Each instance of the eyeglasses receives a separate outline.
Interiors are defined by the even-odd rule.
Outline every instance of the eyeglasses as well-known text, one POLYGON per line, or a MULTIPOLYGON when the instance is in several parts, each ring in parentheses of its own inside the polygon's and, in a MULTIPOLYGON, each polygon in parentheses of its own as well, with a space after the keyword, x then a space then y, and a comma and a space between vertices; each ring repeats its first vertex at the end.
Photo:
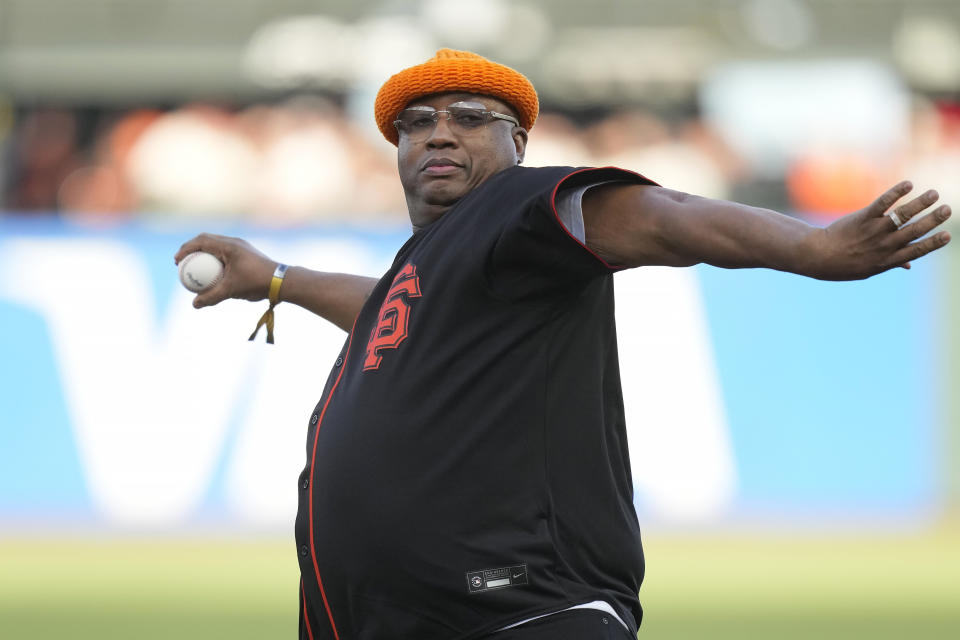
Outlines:
POLYGON ((441 114, 445 114, 448 126, 454 135, 470 135, 476 132, 495 119, 505 120, 519 127, 519 121, 512 116, 485 109, 482 105, 461 102, 449 105, 446 110, 437 110, 428 106, 418 106, 407 108, 400 112, 393 123, 400 135, 412 142, 420 142, 426 140, 434 131, 441 114))

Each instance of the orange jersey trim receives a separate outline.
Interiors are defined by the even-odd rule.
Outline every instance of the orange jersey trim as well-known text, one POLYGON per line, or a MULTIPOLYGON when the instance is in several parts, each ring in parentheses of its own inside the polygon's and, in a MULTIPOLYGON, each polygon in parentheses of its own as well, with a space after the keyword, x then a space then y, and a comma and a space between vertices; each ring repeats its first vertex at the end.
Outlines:
POLYGON ((550 197, 550 205, 554 216, 557 222, 566 234, 575 242, 585 249, 606 267, 611 270, 621 270, 627 268, 622 265, 611 265, 588 246, 585 241, 581 242, 577 237, 573 235, 560 218, 557 209, 556 200, 556 196, 562 185, 574 176, 585 173, 605 171, 605 170, 621 172, 638 177, 651 186, 659 186, 659 185, 640 174, 632 171, 611 166, 586 168, 576 170, 563 177, 554 187, 550 197))
MULTIPOLYGON (((315 551, 314 538, 313 497, 314 482, 310 481, 308 498, 309 504, 309 534, 311 558, 323 602, 336 640, 340 639, 329 604, 320 574, 315 551)), ((312 449, 310 469, 312 476, 315 463, 316 451, 320 429, 327 409, 346 368, 355 327, 357 322, 355 318, 354 325, 351 330, 345 355, 340 371, 334 384, 321 411, 316 425, 312 449)))

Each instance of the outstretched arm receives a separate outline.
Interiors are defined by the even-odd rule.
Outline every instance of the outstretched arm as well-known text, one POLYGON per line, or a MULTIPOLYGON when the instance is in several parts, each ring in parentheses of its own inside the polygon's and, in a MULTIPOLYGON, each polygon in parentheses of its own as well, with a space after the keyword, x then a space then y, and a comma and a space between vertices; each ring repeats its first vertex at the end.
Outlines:
MULTIPOLYGON (((226 299, 263 300, 268 297, 270 283, 277 263, 242 239, 210 234, 201 234, 182 245, 174 258, 176 263, 193 251, 205 251, 218 257, 224 264, 224 276, 216 286, 194 297, 193 305, 197 308, 214 305, 226 299)), ((279 293, 280 300, 298 305, 322 317, 349 332, 357 315, 378 280, 372 278, 347 274, 319 272, 300 267, 291 267, 287 272, 279 293)))
POLYGON ((895 267, 909 268, 911 262, 947 244, 951 238, 946 231, 923 237, 950 217, 950 208, 944 204, 910 224, 906 223, 938 201, 938 194, 931 190, 892 209, 895 204, 912 190, 910 182, 902 182, 881 195, 874 203, 859 211, 846 215, 823 229, 773 211, 689 195, 655 186, 618 184, 601 185, 586 192, 582 203, 587 246, 610 264, 632 267, 646 265, 689 266, 700 262, 728 268, 766 267, 826 280, 852 280, 866 278, 895 267), (889 213, 894 213, 905 226, 899 228, 889 213))

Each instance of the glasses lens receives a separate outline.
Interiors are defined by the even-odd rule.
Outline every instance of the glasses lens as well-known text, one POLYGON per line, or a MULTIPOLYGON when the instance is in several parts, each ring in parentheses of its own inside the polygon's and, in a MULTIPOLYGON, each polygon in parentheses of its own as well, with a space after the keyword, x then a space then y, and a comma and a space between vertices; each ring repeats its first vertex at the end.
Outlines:
POLYGON ((474 133, 488 122, 490 118, 490 112, 481 107, 451 105, 445 110, 437 111, 431 108, 414 107, 401 111, 394 123, 399 133, 412 142, 419 142, 428 138, 433 132, 440 117, 446 117, 449 128, 454 134, 463 135, 474 133))
POLYGON ((485 110, 471 107, 458 107, 450 106, 448 109, 451 128, 462 133, 470 132, 480 128, 485 124, 487 113, 485 110))
POLYGON ((418 141, 427 138, 433 130, 440 115, 435 110, 417 109, 407 109, 400 112, 397 119, 394 123, 399 132, 407 137, 412 141, 418 141))

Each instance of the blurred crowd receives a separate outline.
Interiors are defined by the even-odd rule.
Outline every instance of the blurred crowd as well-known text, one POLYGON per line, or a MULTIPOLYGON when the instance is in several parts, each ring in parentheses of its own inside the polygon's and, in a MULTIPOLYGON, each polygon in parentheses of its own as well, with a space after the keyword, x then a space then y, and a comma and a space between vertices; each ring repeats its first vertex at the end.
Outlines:
POLYGON ((396 180, 390 145, 376 144, 355 128, 337 107, 323 99, 301 98, 279 105, 252 105, 236 110, 208 104, 192 104, 170 109, 141 108, 115 112, 46 108, 22 111, 7 138, 4 168, 4 208, 9 211, 48 214, 86 214, 124 218, 141 215, 174 217, 237 218, 287 225, 307 221, 362 216, 389 216, 403 210, 402 194, 396 180))
MULTIPOLYGON (((372 127, 352 122, 336 102, 316 96, 299 96, 283 102, 230 108, 208 104, 189 104, 172 108, 98 109, 6 107, 0 116, 0 209, 8 214, 80 216, 121 220, 145 216, 174 218, 235 219, 280 226, 320 222, 405 221, 404 197, 397 178, 395 150, 372 127)), ((910 140, 894 157, 876 158, 826 148, 796 156, 773 183, 735 153, 706 122, 694 115, 667 118, 645 110, 608 111, 592 117, 546 109, 532 131, 525 165, 613 165, 636 170, 666 186, 710 197, 729 198, 804 214, 820 222, 866 204, 881 190, 903 176, 923 187, 938 186, 959 205, 955 183, 960 171, 960 105, 918 100, 913 110, 910 140)))

